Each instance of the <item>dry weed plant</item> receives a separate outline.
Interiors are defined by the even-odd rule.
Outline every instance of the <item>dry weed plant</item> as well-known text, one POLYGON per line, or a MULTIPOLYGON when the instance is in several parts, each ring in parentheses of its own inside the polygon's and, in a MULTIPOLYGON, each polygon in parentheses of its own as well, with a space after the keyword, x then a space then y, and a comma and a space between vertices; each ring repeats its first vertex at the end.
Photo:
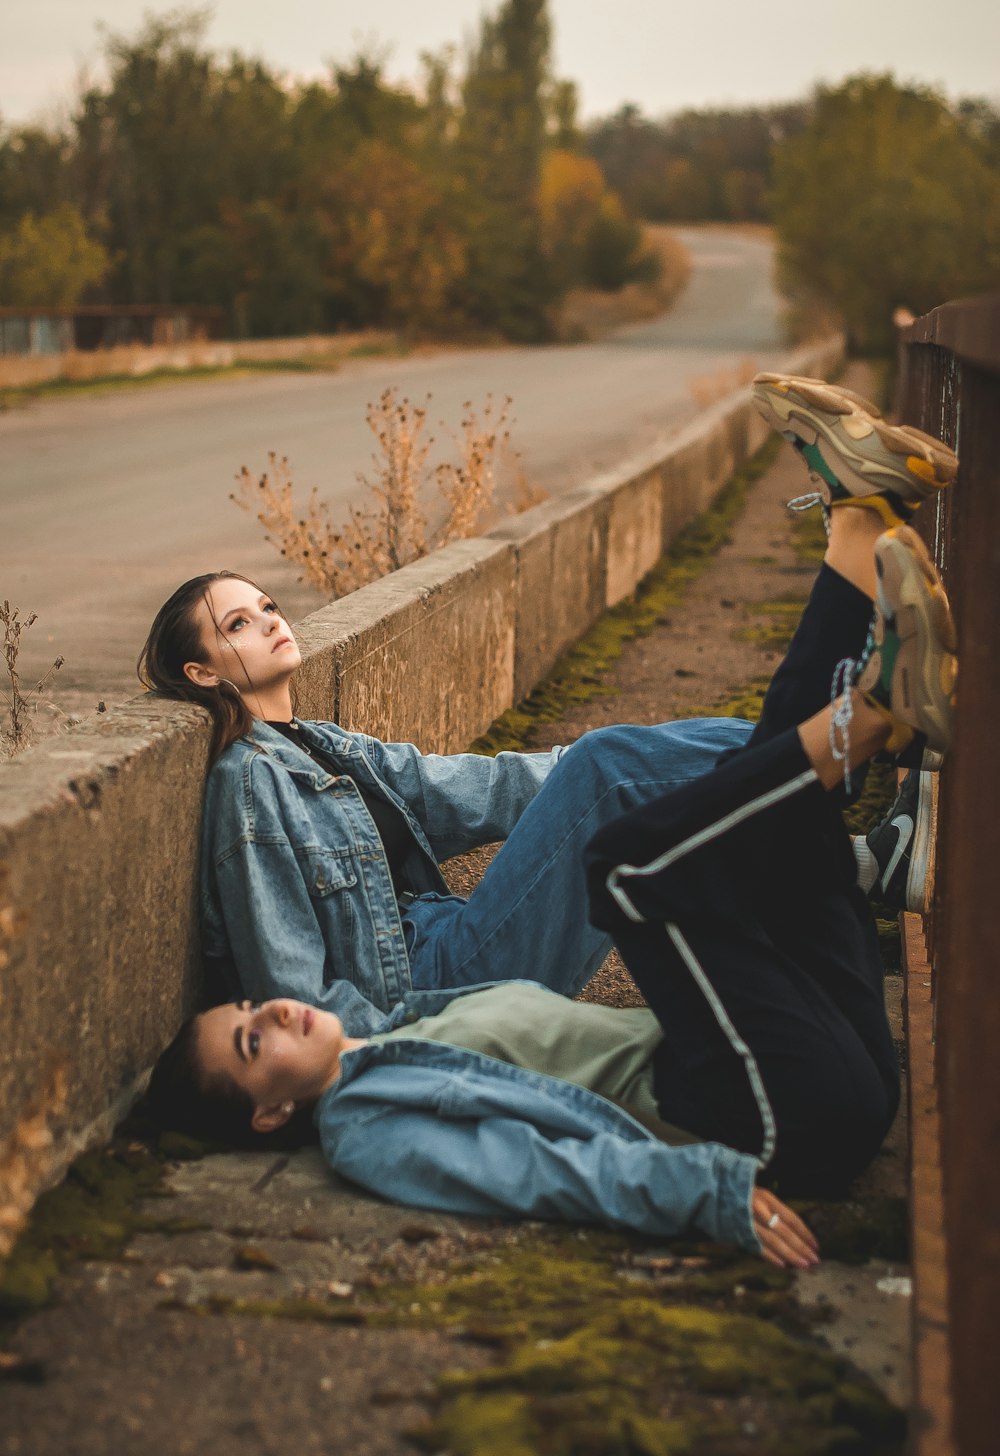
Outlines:
POLYGON ((330 599, 338 598, 415 560, 447 542, 472 536, 493 517, 496 476, 501 462, 515 471, 513 510, 525 509, 545 496, 528 485, 510 443, 511 398, 496 404, 490 395, 480 413, 466 401, 459 434, 453 436, 458 459, 431 466, 429 456, 436 439, 428 433, 429 394, 421 405, 388 389, 366 410, 366 421, 378 444, 371 473, 358 472, 358 479, 373 505, 349 507, 347 521, 335 526, 328 506, 314 486, 303 511, 296 506, 292 471, 287 458, 269 453, 270 470, 257 479, 245 465, 237 476, 238 490, 229 496, 241 508, 254 514, 281 555, 299 568, 300 578, 330 599), (430 528, 424 504, 431 485, 441 501, 443 520, 430 528))
POLYGON ((5 598, 0 607, 0 618, 4 631, 4 658, 10 689, 6 694, 8 726, 6 730, 0 729, 0 758, 10 757, 29 745, 32 735, 32 720, 41 692, 51 675, 63 665, 64 657, 58 656, 51 666, 32 688, 24 690, 17 667, 21 646, 21 636, 37 621, 37 614, 32 613, 23 621, 20 616, 19 608, 11 606, 5 598))
POLYGON ((712 373, 693 377, 688 381, 688 387, 699 408, 706 408, 720 399, 740 388, 748 385, 759 370, 759 363, 751 356, 745 356, 737 365, 720 368, 712 373))

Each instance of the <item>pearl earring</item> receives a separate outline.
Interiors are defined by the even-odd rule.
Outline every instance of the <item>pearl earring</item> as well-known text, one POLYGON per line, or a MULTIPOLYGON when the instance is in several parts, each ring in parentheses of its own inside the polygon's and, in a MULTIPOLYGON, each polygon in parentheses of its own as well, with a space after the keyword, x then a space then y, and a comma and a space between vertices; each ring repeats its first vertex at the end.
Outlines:
POLYGON ((295 1109, 295 1105, 294 1102, 289 1101, 282 1104, 282 1112, 286 1117, 290 1117, 293 1113, 295 1109))

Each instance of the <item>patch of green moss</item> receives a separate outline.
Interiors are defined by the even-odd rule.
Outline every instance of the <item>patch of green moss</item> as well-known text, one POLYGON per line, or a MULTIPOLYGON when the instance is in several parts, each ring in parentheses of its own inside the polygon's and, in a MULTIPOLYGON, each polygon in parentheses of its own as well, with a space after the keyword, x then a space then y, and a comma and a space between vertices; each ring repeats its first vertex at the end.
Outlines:
POLYGON ((804 564, 820 565, 825 555, 827 544, 827 537, 822 512, 818 506, 809 510, 795 513, 791 525, 791 539, 798 559, 804 564))
POLYGON ((218 1295, 212 1295, 203 1301, 195 1303, 165 1299, 159 1306, 165 1309, 180 1309, 192 1314, 240 1316, 345 1325, 359 1325, 367 1322, 366 1312, 347 1302, 327 1302, 310 1298, 241 1298, 218 1295))
POLYGON ((695 706, 686 712, 686 716, 693 717, 707 716, 736 717, 752 722, 759 720, 770 679, 765 677, 750 680, 720 699, 710 704, 695 706))
POLYGON ((48 1303, 60 1272, 79 1259, 118 1259, 131 1237, 138 1231, 183 1232, 201 1226, 186 1220, 153 1217, 137 1212, 139 1200, 162 1194, 163 1161, 148 1144, 126 1141, 80 1156, 71 1166, 62 1182, 39 1197, 26 1226, 0 1270, 0 1320, 12 1318, 48 1303))
POLYGON ((736 631, 736 637, 776 651, 783 651, 791 640, 802 614, 805 598, 798 596, 751 604, 746 607, 747 614, 765 617, 767 621, 753 623, 736 631))
POLYGON ((532 732, 539 723, 555 721, 571 706, 609 692, 604 678, 629 641, 653 631, 668 610, 678 605, 688 587, 704 571, 727 538, 730 527, 744 506, 749 488, 773 462, 781 443, 776 435, 724 485, 712 506, 681 532, 676 541, 630 599, 615 606, 556 663, 549 677, 518 705, 504 713, 470 748, 474 752, 492 755, 504 750, 522 750, 530 746, 532 732))
POLYGON ((741 1450, 806 1453, 833 1450, 895 1451, 903 1434, 903 1418, 872 1388, 855 1378, 845 1362, 759 1319, 630 1294, 590 1310, 571 1328, 543 1338, 514 1334, 497 1366, 482 1371, 446 1373, 437 1383, 431 1420, 410 1434, 425 1451, 446 1449, 455 1456, 490 1456, 499 1449, 564 1456, 591 1451, 606 1456, 696 1451, 702 1456, 741 1450), (841 1432, 842 1446, 833 1449, 827 1443, 833 1421, 841 1432), (756 1439, 747 1444, 747 1413, 756 1439), (507 1439, 496 1445, 496 1421, 507 1439))
POLYGON ((672 1243, 672 1258, 648 1257, 644 1241, 604 1232, 527 1228, 512 1246, 475 1253, 460 1266, 432 1270, 419 1282, 391 1281, 357 1291, 351 1302, 332 1304, 317 1300, 208 1300, 197 1312, 447 1331, 491 1346, 497 1361, 486 1370, 446 1372, 435 1385, 429 1420, 407 1434, 418 1448, 461 1456, 493 1456, 498 1451, 534 1456, 602 1456, 696 1452, 701 1456, 745 1451, 816 1456, 829 1452, 895 1453, 903 1432, 903 1417, 846 1362, 820 1347, 791 1293, 792 1277, 734 1249, 672 1243), (681 1247, 697 1248, 695 1257, 682 1257, 681 1247))

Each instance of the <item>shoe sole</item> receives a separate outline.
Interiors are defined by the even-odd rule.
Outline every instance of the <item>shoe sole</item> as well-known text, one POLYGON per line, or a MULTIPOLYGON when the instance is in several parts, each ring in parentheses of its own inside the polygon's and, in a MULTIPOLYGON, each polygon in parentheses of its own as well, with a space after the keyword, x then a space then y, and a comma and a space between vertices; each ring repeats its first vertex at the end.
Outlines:
POLYGON ((905 903, 908 911, 924 914, 929 908, 933 897, 933 886, 931 867, 933 782, 929 772, 921 772, 911 851, 905 889, 905 903))
POLYGON ((884 617, 893 619, 900 646, 893 670, 890 694, 892 713, 903 723, 925 735, 930 749, 943 753, 949 745, 957 669, 955 629, 943 583, 919 535, 905 524, 881 535, 875 545, 879 605, 884 617))
POLYGON ((755 396, 757 386, 773 386, 779 389, 792 388, 805 400, 811 401, 816 408, 826 408, 835 413, 849 413, 853 409, 858 409, 875 419, 882 419, 882 412, 874 402, 854 391, 813 377, 767 372, 761 372, 754 377, 753 384, 755 396))
MULTIPOLYGON (((760 374, 753 380, 752 395, 761 415, 778 432, 804 444, 816 445, 826 464, 849 495, 859 499, 893 494, 908 505, 917 506, 951 483, 957 472, 957 458, 948 447, 912 427, 887 425, 862 397, 833 385, 792 376, 760 374), (874 437, 884 453, 882 460, 860 448, 874 437)), ((890 506, 886 524, 895 524, 900 514, 890 506)))

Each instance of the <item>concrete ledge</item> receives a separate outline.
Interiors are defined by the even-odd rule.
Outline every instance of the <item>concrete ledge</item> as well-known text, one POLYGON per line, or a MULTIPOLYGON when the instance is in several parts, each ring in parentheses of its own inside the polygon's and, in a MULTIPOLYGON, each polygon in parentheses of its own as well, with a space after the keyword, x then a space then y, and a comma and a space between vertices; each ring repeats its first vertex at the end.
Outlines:
POLYGON ((513 702, 515 618, 513 549, 506 543, 484 539, 457 541, 315 613, 296 629, 305 659, 297 680, 299 711, 302 717, 329 718, 387 740, 414 740, 426 751, 449 752, 464 745, 513 702))
MULTIPOLYGON (((146 697, 102 715, 0 767, 0 1256, 37 1190, 53 1179, 155 1059, 194 997, 197 979, 196 892, 198 824, 210 729, 200 711, 146 697)), ((482 539, 458 542, 312 615, 296 627, 304 658, 298 681, 299 712, 392 738, 410 738, 426 751, 459 751, 535 684, 608 605, 628 596, 682 527, 701 511, 767 432, 741 391, 700 416, 666 445, 502 525, 482 539)), ((842 358, 842 339, 791 356, 789 370, 826 375, 842 358)))

